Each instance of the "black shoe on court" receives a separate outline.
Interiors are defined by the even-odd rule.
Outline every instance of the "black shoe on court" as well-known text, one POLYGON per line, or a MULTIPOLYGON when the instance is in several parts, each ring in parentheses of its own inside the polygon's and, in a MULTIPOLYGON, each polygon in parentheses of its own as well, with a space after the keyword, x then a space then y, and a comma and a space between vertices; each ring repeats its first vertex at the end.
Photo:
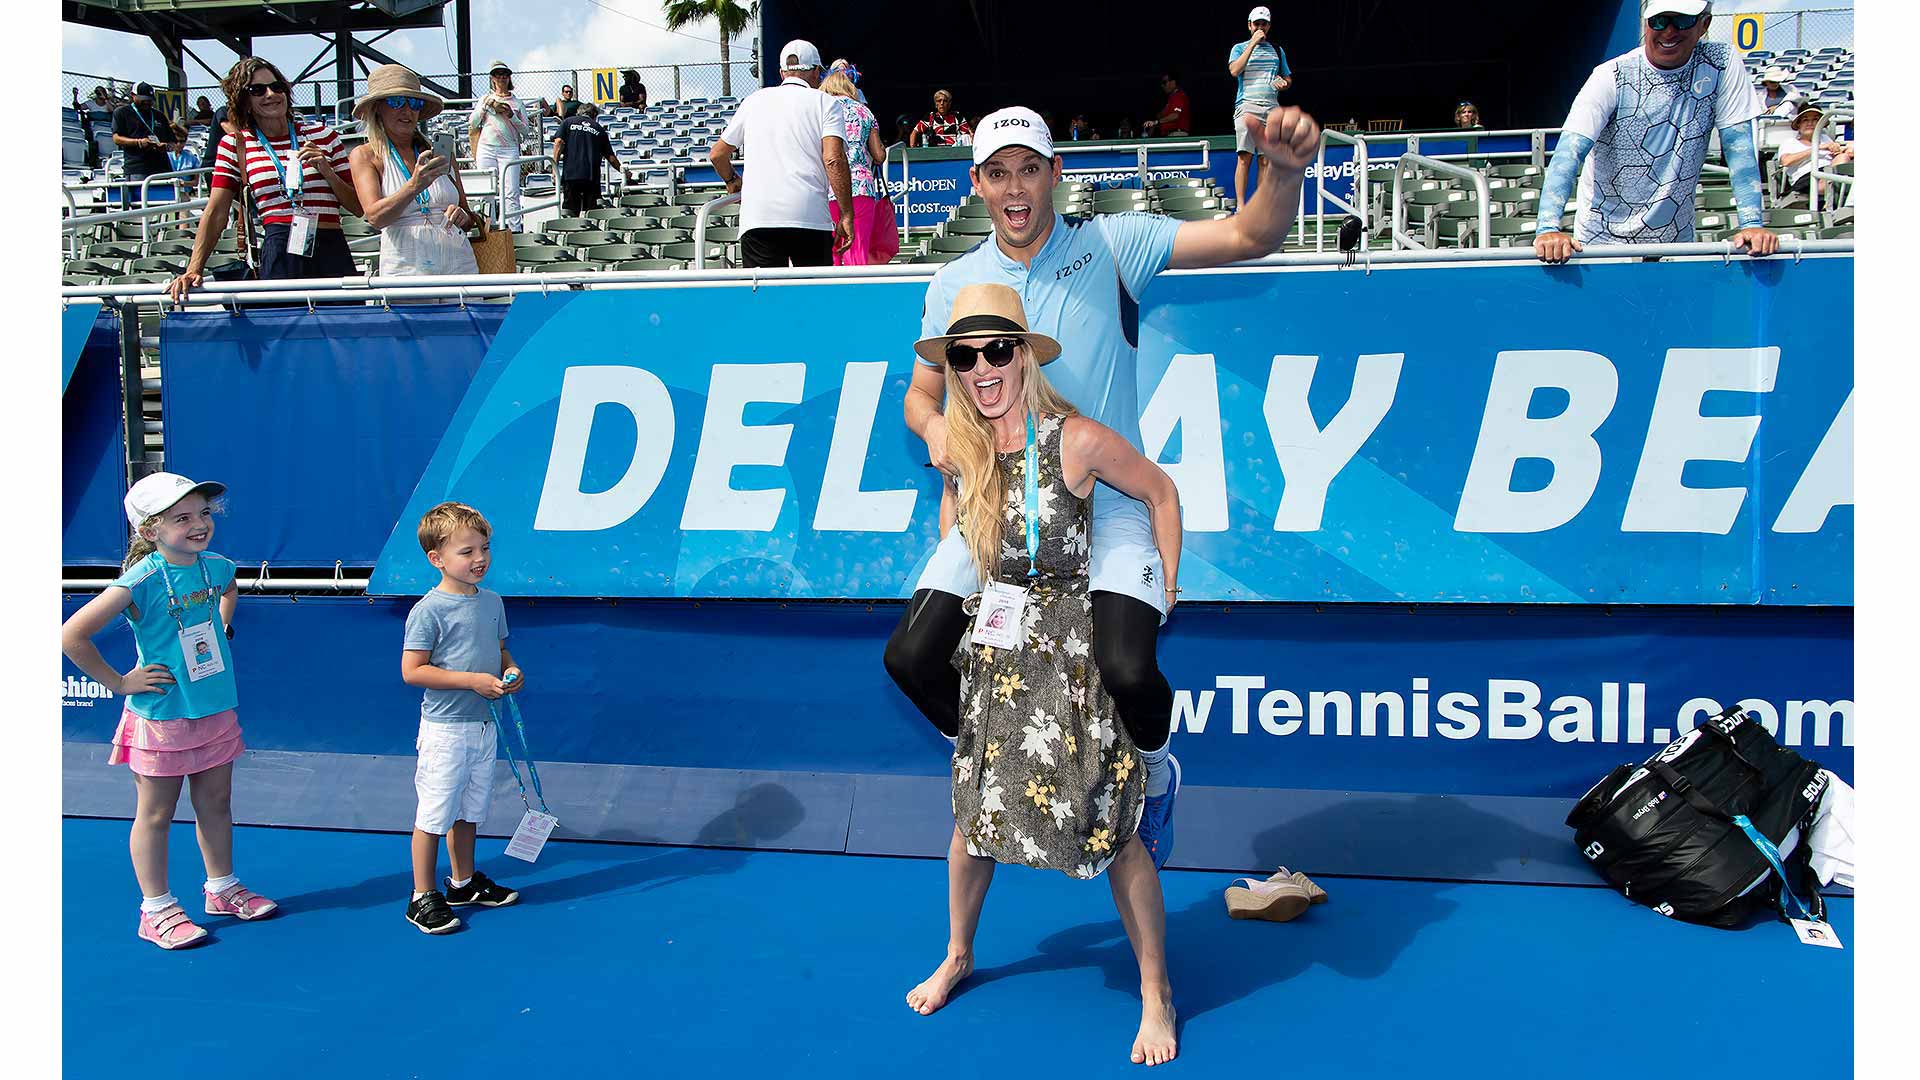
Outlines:
POLYGON ((454 906, 479 905, 493 907, 510 905, 518 900, 519 893, 495 882, 477 869, 465 887, 455 887, 448 878, 445 903, 454 906))
POLYGON ((436 890, 427 892, 409 903, 406 910, 406 919, 424 933, 439 935, 453 931, 461 925, 461 920, 453 915, 443 894, 436 890))

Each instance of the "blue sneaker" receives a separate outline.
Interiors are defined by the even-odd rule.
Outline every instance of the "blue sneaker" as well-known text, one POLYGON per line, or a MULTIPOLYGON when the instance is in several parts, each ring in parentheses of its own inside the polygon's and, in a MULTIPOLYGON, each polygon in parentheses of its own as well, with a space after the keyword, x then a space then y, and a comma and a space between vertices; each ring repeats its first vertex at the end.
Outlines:
POLYGON ((1167 760, 1171 773, 1168 789, 1164 796, 1147 796, 1137 834, 1151 858, 1156 870, 1163 868, 1170 856, 1174 842, 1173 819, 1174 804, 1181 784, 1181 770, 1177 757, 1169 754, 1167 760))

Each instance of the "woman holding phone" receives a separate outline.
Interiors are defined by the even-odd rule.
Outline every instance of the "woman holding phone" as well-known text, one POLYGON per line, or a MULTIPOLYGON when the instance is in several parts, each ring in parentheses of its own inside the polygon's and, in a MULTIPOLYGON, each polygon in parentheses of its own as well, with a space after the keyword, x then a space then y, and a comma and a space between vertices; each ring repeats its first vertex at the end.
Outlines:
POLYGON ((352 151, 350 164, 366 222, 381 232, 380 276, 475 274, 479 269, 465 232, 480 220, 465 204, 465 194, 452 158, 429 144, 420 127, 444 108, 442 100, 422 88, 418 75, 400 64, 379 66, 370 73, 367 93, 357 102, 354 112, 367 135, 367 141, 352 151))
POLYGON ((226 226, 236 196, 247 191, 262 221, 258 269, 259 279, 339 278, 354 275, 354 265, 340 225, 342 213, 360 214, 361 203, 348 174, 348 153, 337 133, 323 122, 299 120, 292 111, 292 88, 282 72, 268 60, 250 56, 237 61, 221 84, 228 98, 228 132, 217 142, 208 204, 203 212, 187 267, 167 288, 174 302, 184 302, 191 288, 202 283, 205 266, 226 226))

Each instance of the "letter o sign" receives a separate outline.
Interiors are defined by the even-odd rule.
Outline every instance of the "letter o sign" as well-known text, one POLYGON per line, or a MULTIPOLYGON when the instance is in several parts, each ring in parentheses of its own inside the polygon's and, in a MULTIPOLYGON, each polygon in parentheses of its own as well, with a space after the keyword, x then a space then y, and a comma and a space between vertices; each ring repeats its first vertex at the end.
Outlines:
POLYGON ((1733 39, 1736 52, 1744 54, 1762 48, 1764 25, 1763 16, 1755 14, 1735 16, 1733 31, 1733 39))

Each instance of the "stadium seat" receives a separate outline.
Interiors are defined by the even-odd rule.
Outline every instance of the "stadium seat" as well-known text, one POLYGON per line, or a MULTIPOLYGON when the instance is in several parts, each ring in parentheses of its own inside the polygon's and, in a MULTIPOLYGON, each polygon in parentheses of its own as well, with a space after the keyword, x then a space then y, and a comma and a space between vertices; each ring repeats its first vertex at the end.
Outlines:
POLYGON ((516 247, 515 256, 516 264, 520 266, 539 266, 570 261, 573 257, 565 248, 550 245, 516 247))
POLYGON ((583 217, 563 217, 552 218, 544 224, 543 228, 546 233, 562 233, 580 231, 597 228, 594 223, 583 217))
POLYGON ((670 228, 655 227, 631 231, 627 238, 629 243, 651 246, 681 242, 690 239, 690 234, 685 230, 670 228))
POLYGON ((1735 201, 1731 189, 1719 190, 1703 190, 1697 197, 1696 204, 1699 209, 1710 210, 1730 210, 1735 209, 1735 201))
POLYGON ((1161 209, 1170 214, 1177 211, 1198 209, 1211 210, 1224 209, 1223 200, 1216 197, 1204 196, 1188 196, 1170 195, 1161 198, 1161 209))
POLYGON ((512 242, 516 250, 526 248, 551 246, 550 242, 543 233, 533 232, 524 232, 522 233, 512 233, 512 242))
MULTIPOLYGON (((691 266, 699 249, 692 241, 687 241, 661 245, 658 250, 658 258, 684 260, 691 266)), ((709 242, 706 246, 706 261, 710 264, 725 264, 727 254, 725 245, 709 242)))
POLYGON ((1522 214, 1531 215, 1538 203, 1539 193, 1538 189, 1523 187, 1509 187, 1490 190, 1488 194, 1489 201, 1494 204, 1493 211, 1511 216, 1522 214))
POLYGON ((737 227, 726 225, 714 225, 710 224, 705 235, 706 240, 713 243, 738 244, 740 237, 740 231, 737 227))
POLYGON ((611 231, 628 232, 636 231, 655 227, 655 219, 634 215, 632 216, 618 216, 599 219, 600 227, 611 231))
POLYGON ((983 238, 975 236, 937 236, 931 239, 930 254, 961 254, 983 243, 983 238))
POLYGON ((611 268, 617 270, 676 270, 685 269, 688 264, 682 261, 670 259, 648 258, 640 258, 616 264, 611 268))
POLYGON ((984 236, 993 233, 993 225, 990 218, 956 218, 946 224, 945 231, 947 235, 962 236, 984 236))
POLYGON ((100 279, 116 276, 126 271, 124 261, 89 258, 66 263, 63 269, 65 273, 84 275, 100 279))
POLYGON ((1779 209, 1768 209, 1765 218, 1766 226, 1770 229, 1793 229, 1819 226, 1818 216, 1809 210, 1779 209))
MULTIPOLYGON (((956 209, 955 218, 988 218, 990 214, 988 206, 984 202, 976 201, 971 201, 960 204, 956 209)), ((1056 198, 1058 198, 1058 189, 1056 189, 1056 198)))
POLYGON ((129 262, 127 269, 129 273, 163 273, 169 276, 176 276, 185 270, 188 259, 183 256, 171 255, 136 259, 129 262))
MULTIPOLYGON (((583 216, 590 220, 603 222, 610 219, 626 216, 627 208, 616 206, 611 207, 602 207, 587 211, 583 216)), ((610 228, 613 226, 602 226, 610 228)))
POLYGON ((915 256, 910 261, 917 264, 930 263, 943 263, 950 262, 960 257, 961 252, 944 252, 937 251, 915 256))
POLYGON ((674 200, 674 204, 685 207, 697 207, 726 194, 724 188, 711 188, 709 189, 695 189, 680 192, 674 200))
POLYGON ((110 284, 164 284, 170 282, 175 275, 164 273, 133 273, 116 276, 110 279, 110 284))
POLYGON ((194 244, 191 240, 170 239, 172 240, 157 241, 148 245, 148 252, 150 256, 174 255, 185 256, 191 256, 194 244))
POLYGON ((89 245, 84 249, 84 256, 90 259, 103 259, 126 260, 140 258, 141 254, 137 245, 118 242, 102 242, 89 245))
POLYGON ((1201 221, 1225 219, 1232 216, 1231 212, 1224 209, 1210 209, 1199 207, 1178 209, 1170 209, 1166 210, 1166 216, 1180 221, 1201 221))
POLYGON ((666 205, 662 195, 647 193, 636 193, 622 196, 619 200, 618 206, 628 209, 641 209, 666 205))
POLYGON ((592 263, 580 261, 562 261, 539 265, 534 271, 540 273, 588 273, 598 271, 605 268, 592 263))

